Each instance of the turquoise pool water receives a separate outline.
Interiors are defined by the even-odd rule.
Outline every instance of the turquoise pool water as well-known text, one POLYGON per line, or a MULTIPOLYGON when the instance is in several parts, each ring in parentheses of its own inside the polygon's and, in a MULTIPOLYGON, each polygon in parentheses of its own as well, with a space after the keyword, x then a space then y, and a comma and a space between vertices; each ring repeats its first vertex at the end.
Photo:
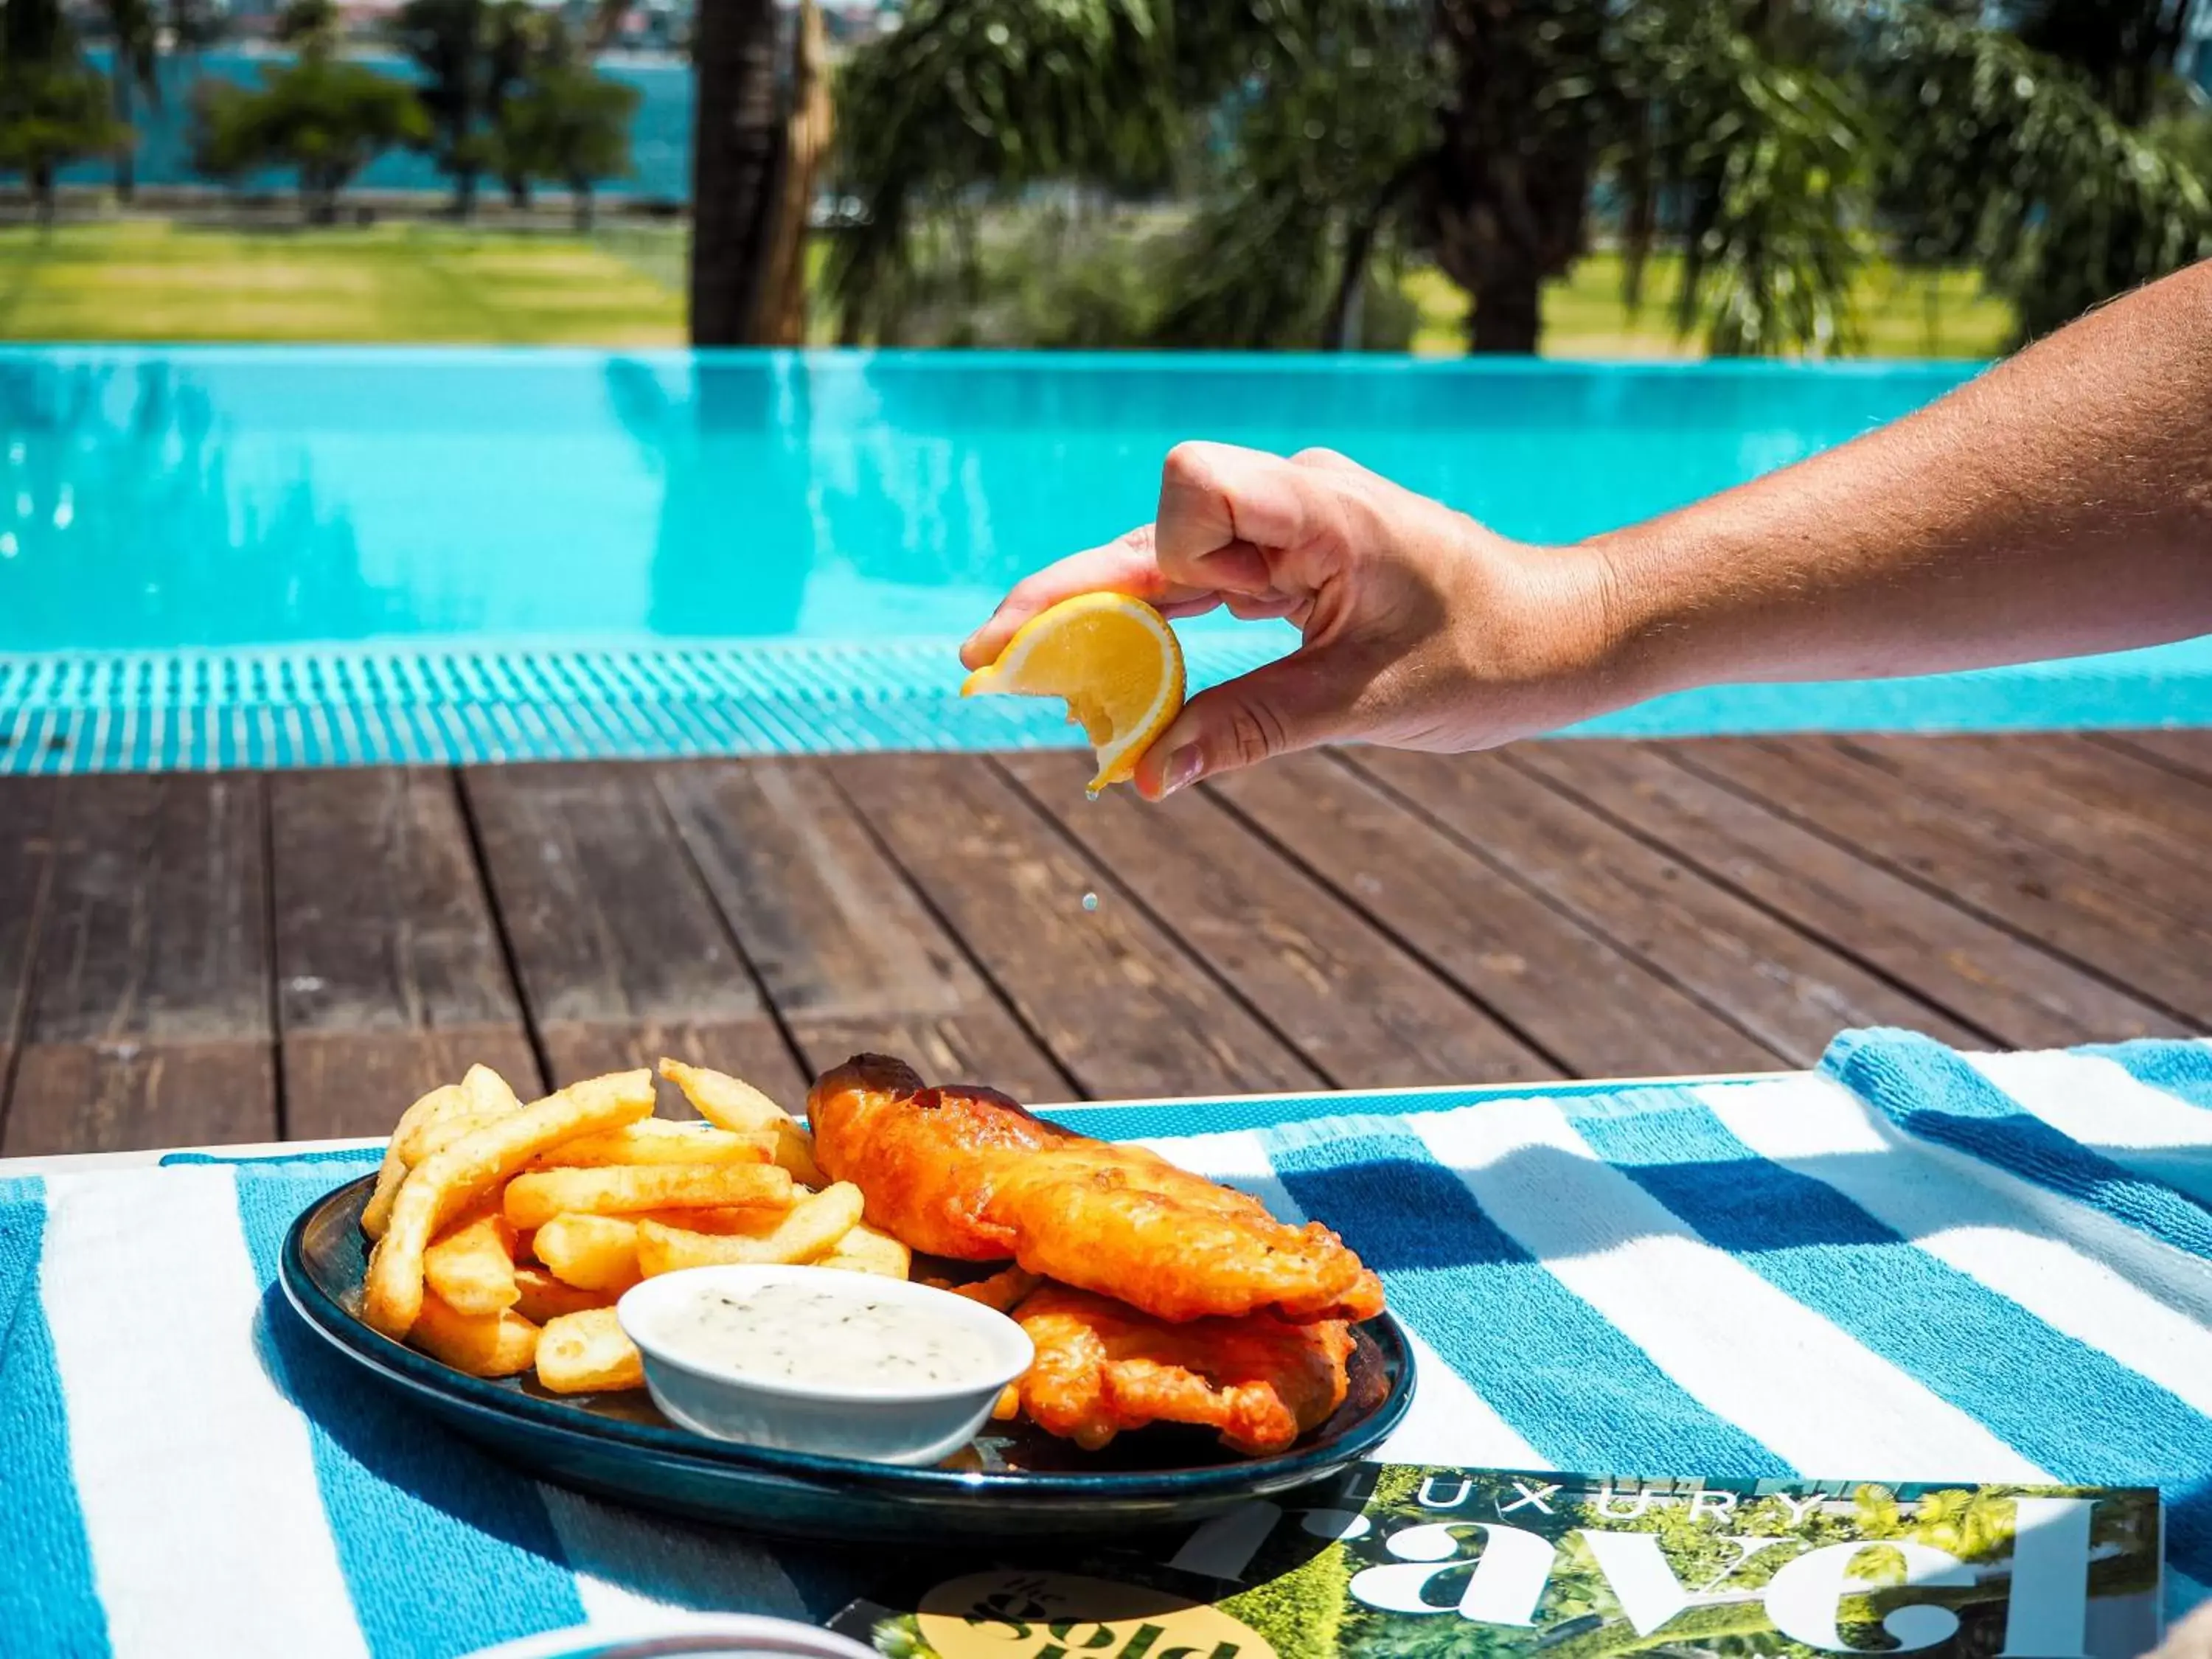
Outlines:
MULTIPOLYGON (((1199 434, 1282 451, 1324 443, 1524 538, 1570 539, 1653 514, 1841 441, 1960 384, 1971 365, 1609 367, 1352 359, 914 354, 609 354, 564 351, 47 348, 0 353, 0 768, 384 757, 1060 741, 1051 711, 1022 702, 951 703, 951 645, 1020 574, 1150 517, 1159 457, 1178 439, 1199 434)), ((2188 647, 2058 667, 1877 687, 1750 688, 1674 701, 1607 723, 1610 730, 2190 723, 2212 717, 2212 652, 2188 647)), ((1285 647, 1288 631, 1202 618, 1186 629, 1199 677, 1213 678, 1285 647)))

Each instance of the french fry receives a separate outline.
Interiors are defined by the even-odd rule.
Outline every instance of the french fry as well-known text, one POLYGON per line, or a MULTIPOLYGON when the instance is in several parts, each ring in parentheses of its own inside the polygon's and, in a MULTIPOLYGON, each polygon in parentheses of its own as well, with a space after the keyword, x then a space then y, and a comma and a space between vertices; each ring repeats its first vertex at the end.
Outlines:
POLYGON ((620 1327, 612 1307, 570 1313, 550 1321, 541 1333, 534 1357, 538 1380, 546 1389, 562 1394, 636 1389, 645 1384, 641 1355, 620 1327))
POLYGON ((787 1172, 769 1164, 720 1165, 636 1165, 540 1170, 516 1176, 506 1187, 503 1206, 508 1222, 520 1228, 539 1227, 556 1215, 576 1213, 615 1215, 672 1209, 734 1206, 784 1209, 792 1204, 792 1180, 787 1172))
POLYGON ((983 1279, 947 1287, 955 1292, 1002 1313, 1008 1313, 1036 1290, 1041 1281, 1040 1277, 1014 1265, 983 1279))
POLYGON ((815 1160, 811 1132, 791 1119, 787 1119, 774 1127, 778 1141, 773 1155, 775 1164, 787 1170, 796 1182, 820 1189, 830 1183, 815 1160))
POLYGON ((563 1316, 611 1305, 617 1292, 580 1288, 563 1282, 542 1266, 518 1265, 514 1271, 520 1297, 513 1310, 541 1328, 563 1316))
POLYGON ((410 1168, 465 1135, 508 1115, 501 1111, 471 1107, 421 1123, 392 1143, 404 1160, 410 1168))
POLYGON ((487 1066, 472 1066, 460 1085, 450 1085, 434 1093, 446 1097, 437 1107, 416 1120, 411 1109, 395 1128, 390 1143, 410 1168, 473 1127, 480 1127, 494 1119, 521 1109, 521 1103, 501 1076, 487 1066))
POLYGON ((765 1164, 770 1160, 773 1139, 766 1131, 741 1135, 706 1125, 648 1119, 618 1130, 580 1138, 542 1153, 532 1165, 538 1169, 628 1165, 765 1164))
POLYGON ((506 1080, 494 1068, 480 1064, 471 1066, 460 1086, 477 1110, 487 1113, 511 1113, 523 1109, 523 1103, 506 1080))
POLYGON ((773 1160, 804 1185, 818 1188, 828 1184, 813 1158, 811 1135, 769 1097, 753 1086, 727 1074, 664 1058, 659 1063, 660 1075, 676 1083, 694 1108, 711 1124, 738 1134, 771 1131, 776 1138, 773 1160))
POLYGON ((1021 1407, 1019 1389, 1018 1383, 1009 1383, 1001 1392, 993 1408, 992 1418, 998 1421, 1010 1421, 1019 1414, 1021 1407))
POLYGON ((459 1315, 479 1317, 492 1316, 515 1304, 520 1297, 511 1249, 512 1231, 495 1209, 462 1219, 425 1249, 422 1271, 428 1289, 459 1315))
POLYGON ((537 1230, 534 1244, 538 1259, 550 1273, 562 1283, 584 1290, 617 1294, 639 1280, 636 1223, 626 1218, 593 1214, 574 1213, 553 1216, 537 1230))
POLYGON ((797 1203, 776 1227, 759 1236, 705 1234, 646 1218, 637 1223, 639 1268, 647 1278, 683 1267, 730 1263, 793 1264, 811 1262, 829 1252, 860 1222, 864 1202, 858 1187, 841 1182, 797 1203))
POLYGON ((494 1377, 514 1375, 532 1368, 540 1333, 538 1327, 508 1310, 491 1316, 474 1316, 460 1314, 435 1296, 425 1294, 408 1335, 411 1344, 447 1364, 474 1376, 494 1377))
POLYGON ((653 1103, 650 1073, 641 1070, 584 1081, 476 1130, 412 1168, 401 1183, 386 1231, 372 1253, 364 1289, 363 1317, 374 1328, 396 1339, 406 1336, 423 1305, 422 1255, 434 1233, 542 1151, 581 1134, 613 1128, 650 1115, 653 1103))
POLYGON ((905 1244, 862 1222, 854 1226, 828 1253, 817 1259, 817 1266, 903 1279, 910 1276, 912 1253, 905 1244))
POLYGON ((745 1133, 771 1128, 778 1121, 789 1121, 789 1115, 770 1097, 750 1085, 730 1075, 664 1057, 659 1063, 659 1075, 677 1084, 690 1102, 709 1123, 731 1133, 745 1133))
POLYGON ((393 1131, 380 1170, 377 1182, 362 1218, 362 1231, 374 1241, 383 1237, 400 1185, 411 1164, 401 1150, 402 1145, 416 1128, 426 1122, 470 1110, 469 1098, 459 1086, 448 1085, 432 1091, 417 1099, 402 1115, 393 1131))
MULTIPOLYGON (((717 1206, 694 1208, 675 1208, 640 1213, 635 1219, 653 1219, 665 1225, 714 1235, 765 1235, 781 1223, 789 1211, 759 1207, 717 1206)), ((794 1203, 810 1195, 794 1188, 794 1203)))

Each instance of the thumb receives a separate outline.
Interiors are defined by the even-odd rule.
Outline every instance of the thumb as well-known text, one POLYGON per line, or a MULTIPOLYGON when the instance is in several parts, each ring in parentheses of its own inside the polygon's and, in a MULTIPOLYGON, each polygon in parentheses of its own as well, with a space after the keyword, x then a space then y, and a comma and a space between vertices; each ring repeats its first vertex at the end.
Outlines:
POLYGON ((1140 759, 1135 778, 1139 794, 1154 802, 1203 778, 1212 777, 1328 741, 1347 732, 1352 687, 1340 685, 1328 651, 1302 649, 1194 697, 1140 759))

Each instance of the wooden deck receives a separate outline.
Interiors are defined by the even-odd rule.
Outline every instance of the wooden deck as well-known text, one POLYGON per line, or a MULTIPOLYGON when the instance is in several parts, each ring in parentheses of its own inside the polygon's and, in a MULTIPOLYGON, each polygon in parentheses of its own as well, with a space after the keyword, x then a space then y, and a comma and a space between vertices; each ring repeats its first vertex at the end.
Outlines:
POLYGON ((0 781, 0 1153, 15 1155, 382 1132, 415 1094, 483 1058, 526 1090, 675 1052, 738 1071, 794 1103, 808 1074, 865 1047, 1043 1099, 1753 1070, 1807 1066, 1840 1027, 1895 1023, 1973 1047, 2033 1047, 2212 1028, 2212 732, 1977 738, 1557 742, 1458 760, 1348 751, 1279 763, 1158 809, 1083 798, 1084 761, 1066 754, 0 781))

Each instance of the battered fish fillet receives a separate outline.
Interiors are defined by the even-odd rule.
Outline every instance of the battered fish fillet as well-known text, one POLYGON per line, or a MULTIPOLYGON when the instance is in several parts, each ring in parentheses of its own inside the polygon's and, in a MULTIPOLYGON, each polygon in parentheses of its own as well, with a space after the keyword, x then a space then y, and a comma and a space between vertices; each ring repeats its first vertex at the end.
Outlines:
POLYGON ((1097 1295, 1047 1284, 1018 1305, 1014 1316, 1036 1345, 1036 1362, 1017 1385, 1022 1409, 1038 1426, 1090 1449, 1098 1449, 1120 1432, 1164 1421, 1216 1427, 1226 1446, 1261 1455, 1283 1450, 1331 1415, 1345 1400, 1352 1340, 1348 1324, 1337 1320, 1294 1326, 1265 1316, 1166 1324, 1097 1295))
POLYGON ((1140 1146, 1102 1142, 1040 1121, 1004 1095, 964 1085, 928 1089, 903 1062, 864 1054, 824 1075, 809 1095, 816 1158, 829 1176, 861 1188, 869 1223, 919 1250, 968 1261, 1013 1261, 1037 1275, 1115 1297, 1166 1322, 1272 1312, 1288 1321, 1364 1320, 1382 1311, 1382 1285, 1335 1235, 1316 1223, 1294 1229, 1278 1221, 1255 1200, 1181 1170, 1140 1146))

